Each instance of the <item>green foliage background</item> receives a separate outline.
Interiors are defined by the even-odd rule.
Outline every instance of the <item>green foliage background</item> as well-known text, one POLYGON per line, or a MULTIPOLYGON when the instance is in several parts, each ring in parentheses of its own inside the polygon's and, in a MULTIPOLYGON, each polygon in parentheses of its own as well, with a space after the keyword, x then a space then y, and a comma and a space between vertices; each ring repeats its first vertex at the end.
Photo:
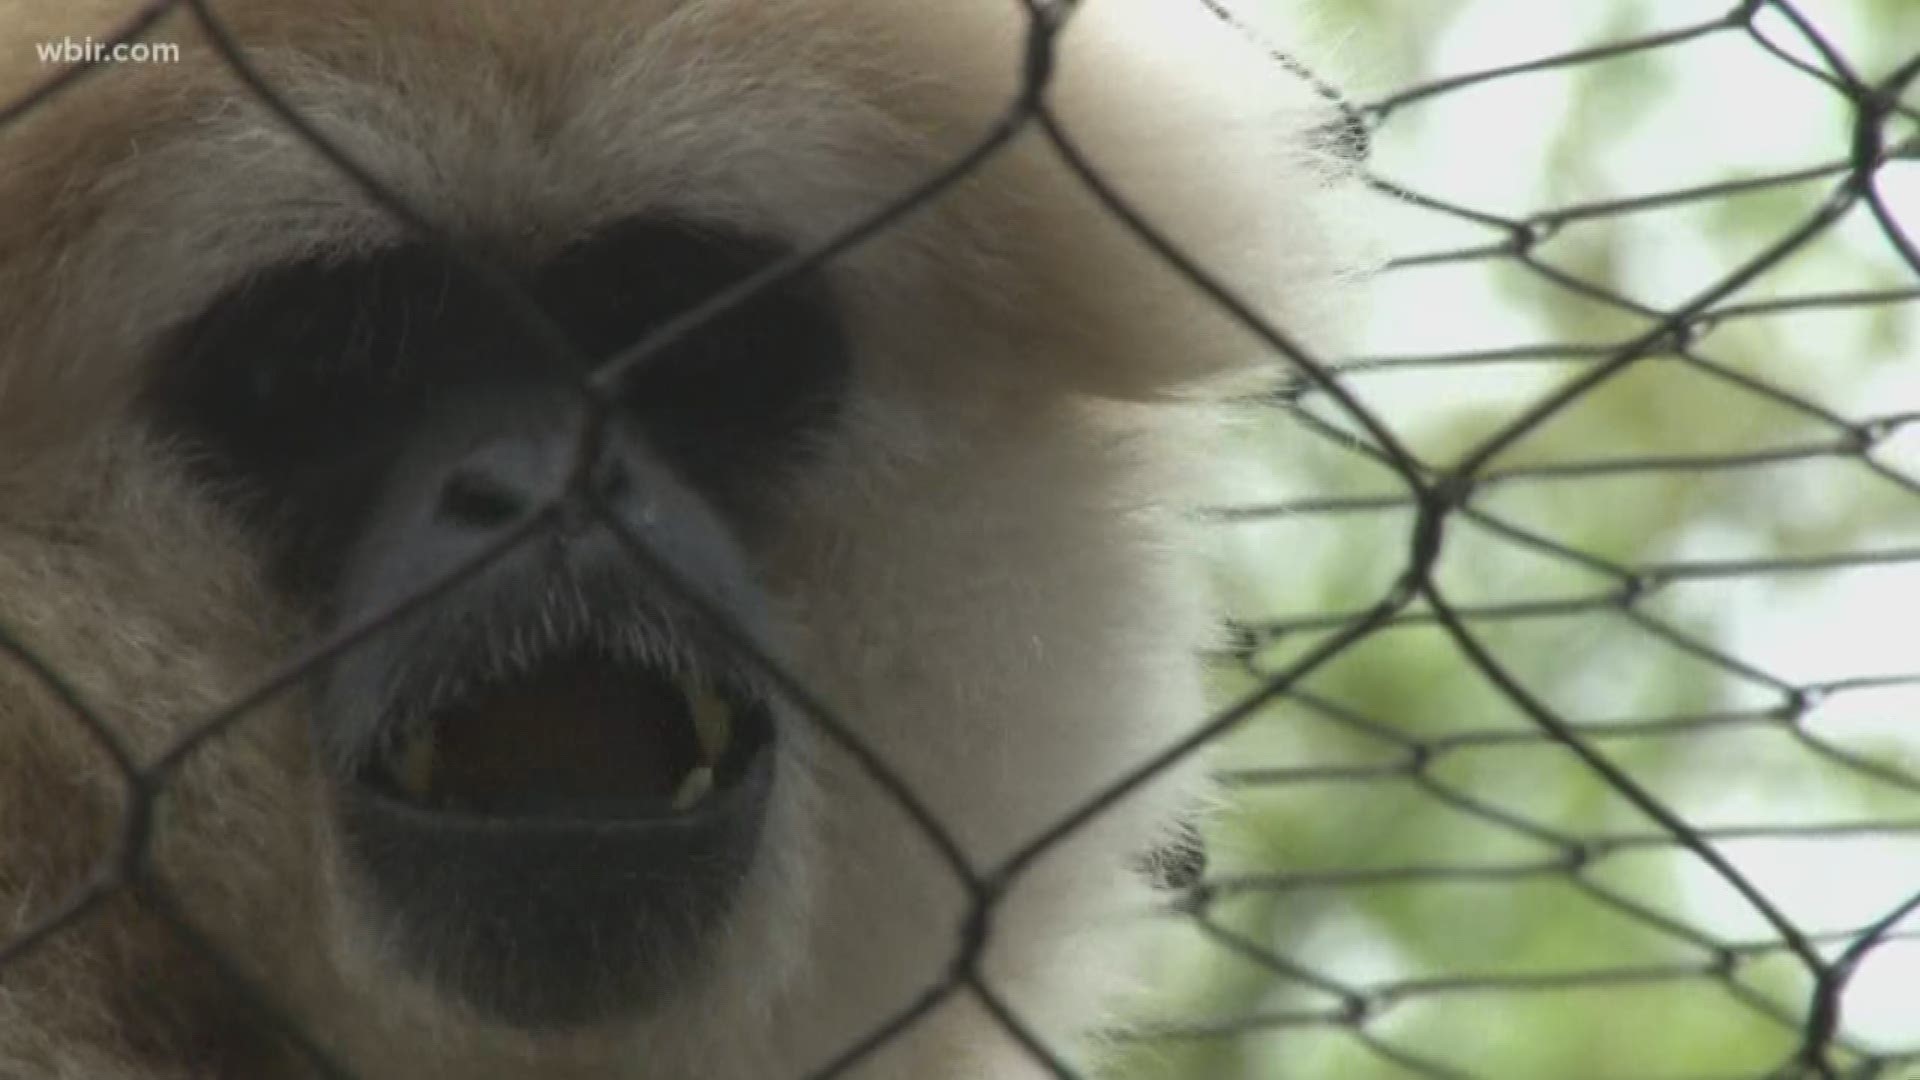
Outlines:
MULTIPOLYGON (((1209 835, 1216 892, 1199 917, 1167 917, 1150 1033, 1117 1047, 1113 1074, 1131 1080, 1459 1076, 1500 1080, 1771 1076, 1796 1047, 1812 981, 1730 890, 1478 676, 1443 632, 1417 618, 1366 639, 1236 731, 1212 760, 1243 781, 1209 835), (1729 963, 1601 900, 1596 888, 1730 946, 1729 963), (1577 878, 1557 836, 1601 844, 1577 878), (1507 825, 1458 808, 1453 792, 1511 816, 1507 825), (1410 749, 1438 740, 1448 749, 1416 771, 1410 749)), ((1920 647, 1899 667, 1899 638, 1913 639, 1914 563, 1902 558, 1878 567, 1679 576, 1636 604, 1656 625, 1609 608, 1476 620, 1473 628, 1533 694, 1582 727, 1597 748, 1718 844, 1809 933, 1850 931, 1920 890, 1920 698, 1910 692, 1920 647), (1658 630, 1673 627, 1756 671, 1701 656, 1658 630), (1803 716, 1786 710, 1792 686, 1832 685, 1803 716)), ((1920 548, 1920 498, 1900 478, 1920 473, 1906 413, 1920 411, 1920 281, 1860 212, 1728 302, 1878 292, 1879 301, 1729 319, 1700 343, 1727 379, 1666 357, 1642 361, 1497 458, 1475 504, 1502 521, 1622 568, 1713 565, 1920 548), (1850 420, 1895 418, 1872 471, 1814 413, 1739 382, 1776 387, 1850 420), (1634 457, 1714 458, 1796 448, 1774 460, 1565 474, 1561 466, 1634 457)), ((1736 33, 1488 84, 1407 107, 1380 129, 1373 172, 1415 190, 1502 216, 1775 173, 1783 155, 1809 167, 1846 158, 1851 117, 1845 100, 1736 33), (1500 111, 1503 94, 1561 102, 1512 119, 1500 111), (1481 191, 1524 192, 1522 205, 1476 204, 1481 191), (1779 114, 1778 93, 1805 95, 1805 113, 1779 114)), ((1527 61, 1537 40, 1488 40, 1507 18, 1537 27, 1562 13, 1572 49, 1721 15, 1731 5, 1633 0, 1329 0, 1316 20, 1361 77, 1360 101, 1453 73, 1461 52, 1527 61)), ((1537 254, 1566 273, 1659 307, 1679 304, 1804 222, 1835 190, 1828 176, 1670 208, 1582 219, 1558 231, 1537 254)), ((1521 345, 1618 343, 1648 323, 1553 283, 1507 258, 1389 272, 1381 288, 1351 359, 1521 345), (1439 308, 1476 296, 1488 315, 1448 310, 1439 308)), ((1221 591, 1245 624, 1357 611, 1376 601, 1407 561, 1410 507, 1256 517, 1219 526, 1221 591)), ((1521 362, 1357 370, 1349 384, 1427 462, 1443 468, 1592 362, 1576 347, 1521 362)), ((1438 574, 1456 604, 1521 603, 1602 596, 1622 585, 1600 568, 1549 556, 1510 532, 1455 518, 1438 574)), ((1245 459, 1258 463, 1259 503, 1403 494, 1392 474, 1277 411, 1245 433, 1245 459)), ((1876 978, 1863 972, 1845 1019, 1862 1049, 1920 1060, 1920 952, 1896 940, 1876 978)), ((1920 53, 1920 4, 1909 0, 1810 0, 1798 6, 1872 79, 1920 53)), ((1499 243, 1502 234, 1382 203, 1393 255, 1499 243)), ((1255 670, 1278 671, 1333 629, 1294 624, 1262 641, 1255 670)), ((1222 664, 1221 703, 1257 689, 1257 673, 1222 664)), ((1354 428, 1328 400, 1309 394, 1300 408, 1336 428, 1354 428)), ((1914 161, 1886 167, 1920 196, 1914 161)))

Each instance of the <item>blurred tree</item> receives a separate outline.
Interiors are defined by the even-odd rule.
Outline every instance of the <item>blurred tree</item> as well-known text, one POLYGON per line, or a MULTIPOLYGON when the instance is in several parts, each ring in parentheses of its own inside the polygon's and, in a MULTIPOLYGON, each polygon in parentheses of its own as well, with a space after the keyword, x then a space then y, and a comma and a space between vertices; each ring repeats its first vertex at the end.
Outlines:
MULTIPOLYGON (((1215 749, 1233 798, 1209 830, 1215 865, 1190 910, 1162 919, 1161 980, 1145 1032, 1116 1046, 1113 1073, 1128 1080, 1461 1077, 1507 1080, 1769 1076, 1797 1047, 1811 983, 1766 925, 1607 782, 1539 729, 1416 604, 1405 621, 1362 640, 1260 710, 1215 749)), ((1826 558, 1920 542, 1920 490, 1892 451, 1871 467, 1853 443, 1857 422, 1920 411, 1920 380, 1888 380, 1915 348, 1920 281, 1860 209, 1718 304, 1785 306, 1733 311, 1682 350, 1656 351, 1608 379, 1486 463, 1466 514, 1451 518, 1436 580, 1492 656, 1537 698, 1693 827, 1780 834, 1812 825, 1920 819, 1920 739, 1865 740, 1838 755, 1798 737, 1795 688, 1822 673, 1767 669, 1846 629, 1816 623, 1840 601, 1831 575, 1775 576, 1741 561, 1826 558), (1881 295, 1873 303, 1805 304, 1836 292, 1881 295)), ((1754 181, 1847 158, 1852 117, 1845 98, 1767 50, 1816 56, 1774 12, 1758 38, 1736 28, 1447 92, 1394 110, 1379 129, 1374 175, 1447 204, 1514 222, 1545 221, 1540 242, 1515 257, 1510 232, 1443 211, 1382 203, 1400 257, 1483 247, 1486 257, 1403 261, 1382 277, 1368 331, 1336 365, 1358 397, 1432 469, 1447 469, 1592 366, 1811 221, 1843 180, 1835 171, 1650 205, 1589 206, 1703 184, 1754 181), (1492 190, 1531 202, 1481 206, 1473 197, 1492 190)), ((1254 649, 1218 669, 1219 702, 1242 700, 1383 596, 1406 564, 1415 516, 1394 473, 1326 433, 1361 430, 1320 394, 1300 392, 1243 434, 1243 460, 1261 463, 1250 503, 1294 503, 1295 512, 1239 514, 1219 526, 1221 592, 1254 649)), ((1725 4, 1613 1, 1575 9, 1523 0, 1342 0, 1324 5, 1318 22, 1347 33, 1361 69, 1394 71, 1405 86, 1459 73, 1454 57, 1500 50, 1485 28, 1520 24, 1501 64, 1538 59, 1526 49, 1564 29, 1568 47, 1619 42, 1724 14, 1725 4)), ((1799 5, 1872 78, 1920 52, 1920 5, 1904 0, 1799 5)), ((1912 874, 1830 883, 1895 899, 1920 889, 1912 874)), ((1791 912, 1803 925, 1837 920, 1817 905, 1791 912)), ((1793 854, 1741 861, 1758 875, 1793 854)), ((1918 124, 1896 119, 1889 137, 1913 140, 1918 124)))

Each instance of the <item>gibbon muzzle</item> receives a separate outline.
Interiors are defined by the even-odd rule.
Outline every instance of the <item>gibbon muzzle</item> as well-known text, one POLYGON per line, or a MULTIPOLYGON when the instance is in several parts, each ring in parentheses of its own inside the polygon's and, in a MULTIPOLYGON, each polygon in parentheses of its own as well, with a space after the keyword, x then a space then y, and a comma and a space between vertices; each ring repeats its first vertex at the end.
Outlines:
MULTIPOLYGON (((641 544, 768 652, 765 603, 727 526, 706 501, 657 460, 641 433, 616 420, 603 433, 590 506, 568 501, 531 535, 453 589, 342 657, 324 684, 315 719, 351 873, 411 967, 438 987, 508 1021, 535 1026, 581 1023, 639 1005, 687 968, 751 865, 772 783, 773 708, 748 675, 635 559, 629 544, 641 544)), ((339 622, 355 626, 433 578, 482 555, 564 492, 580 450, 581 408, 568 393, 508 383, 464 388, 435 402, 402 453, 336 586, 339 622)))

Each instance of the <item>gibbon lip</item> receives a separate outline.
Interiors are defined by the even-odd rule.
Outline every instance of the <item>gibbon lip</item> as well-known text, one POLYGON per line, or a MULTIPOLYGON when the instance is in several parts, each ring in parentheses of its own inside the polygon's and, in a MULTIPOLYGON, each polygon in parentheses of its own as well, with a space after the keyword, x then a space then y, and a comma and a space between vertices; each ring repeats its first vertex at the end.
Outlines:
POLYGON ((388 726, 391 733, 361 770, 357 780, 376 794, 425 813, 525 821, 638 822, 696 815, 740 786, 752 761, 771 743, 772 725, 766 700, 733 680, 714 680, 701 673, 585 652, 558 657, 519 674, 474 685, 411 720, 388 726))

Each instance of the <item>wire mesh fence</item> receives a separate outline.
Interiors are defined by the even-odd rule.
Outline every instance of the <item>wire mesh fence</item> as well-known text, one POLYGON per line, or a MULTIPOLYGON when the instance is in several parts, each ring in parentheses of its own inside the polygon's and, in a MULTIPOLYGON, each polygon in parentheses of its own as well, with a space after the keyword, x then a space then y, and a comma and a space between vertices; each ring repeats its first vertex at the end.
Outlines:
MULTIPOLYGON (((1390 310, 1437 339, 1435 269, 1492 262, 1508 295, 1544 294, 1566 316, 1522 343, 1344 358, 1327 373, 1374 411, 1375 429, 1305 375, 1285 380, 1271 402, 1345 459, 1292 475, 1271 505, 1225 507, 1223 529, 1268 526, 1250 555, 1371 543, 1377 605, 1328 604, 1359 589, 1271 589, 1242 615, 1238 686, 1279 702, 1229 759, 1228 782, 1256 807, 1234 835, 1251 857, 1198 887, 1182 911, 1218 955, 1208 970, 1253 998, 1152 1029, 1214 1048, 1161 1059, 1202 1074, 1386 1076, 1897 1076, 1913 1068, 1915 1018, 1899 967, 1917 899, 1911 865, 1912 753, 1897 734, 1911 664, 1895 655, 1824 678, 1808 663, 1806 633, 1843 637, 1893 613, 1865 599, 1847 617, 1781 597, 1912 558, 1899 507, 1915 491, 1896 446, 1906 418, 1875 395, 1837 391, 1796 348, 1780 321, 1817 312, 1912 310, 1913 245, 1882 189, 1893 163, 1912 155, 1909 57, 1881 83, 1865 81, 1801 9, 1762 2, 1697 22, 1411 86, 1355 110, 1381 145, 1415 112, 1456 95, 1538 94, 1540 73, 1642 63, 1598 93, 1658 75, 1651 61, 1700 64, 1702 48, 1751 49, 1848 105, 1845 158, 1680 184, 1655 172, 1613 181, 1617 195, 1507 215, 1431 194, 1433 179, 1373 166, 1374 183, 1427 213, 1467 223, 1458 247, 1399 251, 1387 274, 1414 280, 1390 310), (1685 212, 1784 188, 1800 197, 1765 207, 1742 255, 1662 288, 1628 269, 1636 217, 1653 260, 1684 244, 1685 212), (1891 275, 1854 289, 1827 263, 1769 292, 1770 281, 1857 211, 1875 225, 1891 275), (1885 507, 1881 529, 1794 537, 1807 483, 1885 507), (1803 624, 1773 640, 1753 627, 1769 603, 1803 624), (1747 337, 1725 333, 1754 318, 1774 322, 1747 337), (1485 682, 1467 687, 1449 667, 1462 664, 1485 682), (1877 794, 1824 802, 1815 791, 1877 794)), ((1578 158, 1617 153, 1604 116, 1577 112, 1578 158)), ((1477 153, 1501 155, 1517 134, 1482 115, 1477 153)), ((1654 169, 1687 170, 1685 143, 1672 142, 1654 169)), ((1750 124, 1735 139, 1765 143, 1766 131, 1750 124)))
MULTIPOLYGON (((1275 350, 1277 375, 1249 458, 1286 457, 1274 501, 1219 507, 1216 529, 1249 569, 1219 678, 1224 706, 1176 746, 991 868, 971 865, 943 822, 840 720, 691 589, 583 485, 573 485, 496 546, 379 618, 337 635, 143 765, 50 666, 3 626, 0 649, 58 696, 113 762, 129 791, 117 849, 84 890, 32 915, 0 948, 0 972, 127 892, 239 984, 246 981, 146 870, 154 800, 181 764, 307 672, 417 609, 584 502, 629 551, 888 792, 938 849, 977 907, 948 977, 815 1075, 840 1076, 952 996, 974 996, 1056 1075, 1074 1076, 978 974, 989 911, 1027 866, 1179 759, 1209 751, 1233 799, 1209 840, 1214 860, 1159 916, 1169 986, 1144 1022, 1116 1036, 1116 1074, 1146 1076, 1888 1078, 1920 1074, 1920 919, 1920 759, 1910 717, 1920 664, 1825 679, 1768 659, 1785 639, 1741 632, 1785 611, 1799 627, 1832 613, 1815 583, 1919 563, 1920 484, 1904 443, 1920 407, 1871 408, 1833 382, 1872 374, 1821 352, 1864 347, 1861 337, 1816 331, 1812 370, 1782 324, 1850 316, 1907 345, 1920 304, 1920 245, 1892 190, 1920 168, 1920 50, 1872 78, 1826 34, 1813 4, 1748 0, 1709 20, 1421 83, 1369 102, 1346 101, 1337 131, 1394 212, 1449 222, 1460 244, 1395 253, 1384 284, 1460 266, 1490 266, 1564 312, 1532 342, 1339 358, 1305 356, 1109 188, 1047 103, 1056 42, 1077 5, 1031 1, 1025 94, 971 152, 824 245, 788 257, 696 307, 594 370, 578 460, 593 460, 619 380, 712 319, 881 233, 1029 130, 1042 134, 1111 212, 1275 350), (1846 139, 1829 160, 1681 185, 1641 176, 1633 194, 1514 211, 1466 205, 1380 159, 1425 110, 1530 90, 1527 79, 1665 58, 1708 46, 1750 51, 1845 112, 1846 139), (1671 301, 1648 300, 1610 237, 1671 212, 1713 213, 1757 198, 1757 238, 1737 260, 1689 269, 1671 301), (1881 280, 1768 291, 1845 228, 1868 229, 1883 255, 1881 280), (1436 422, 1435 397, 1465 403, 1436 422)), ((139 40, 166 14, 195 20, 242 83, 385 211, 441 246, 555 356, 574 349, 510 280, 448 239, 313 126, 253 66, 205 0, 152 2, 115 40, 139 40)), ((1815 626, 1818 638, 1905 638, 1899 590, 1883 583, 1841 610, 1882 624, 1815 626)), ((0 112, 3 125, 87 80, 101 64, 72 65, 0 112)), ((282 1016, 277 1025, 323 1073, 345 1076, 332 1053, 282 1016)))

